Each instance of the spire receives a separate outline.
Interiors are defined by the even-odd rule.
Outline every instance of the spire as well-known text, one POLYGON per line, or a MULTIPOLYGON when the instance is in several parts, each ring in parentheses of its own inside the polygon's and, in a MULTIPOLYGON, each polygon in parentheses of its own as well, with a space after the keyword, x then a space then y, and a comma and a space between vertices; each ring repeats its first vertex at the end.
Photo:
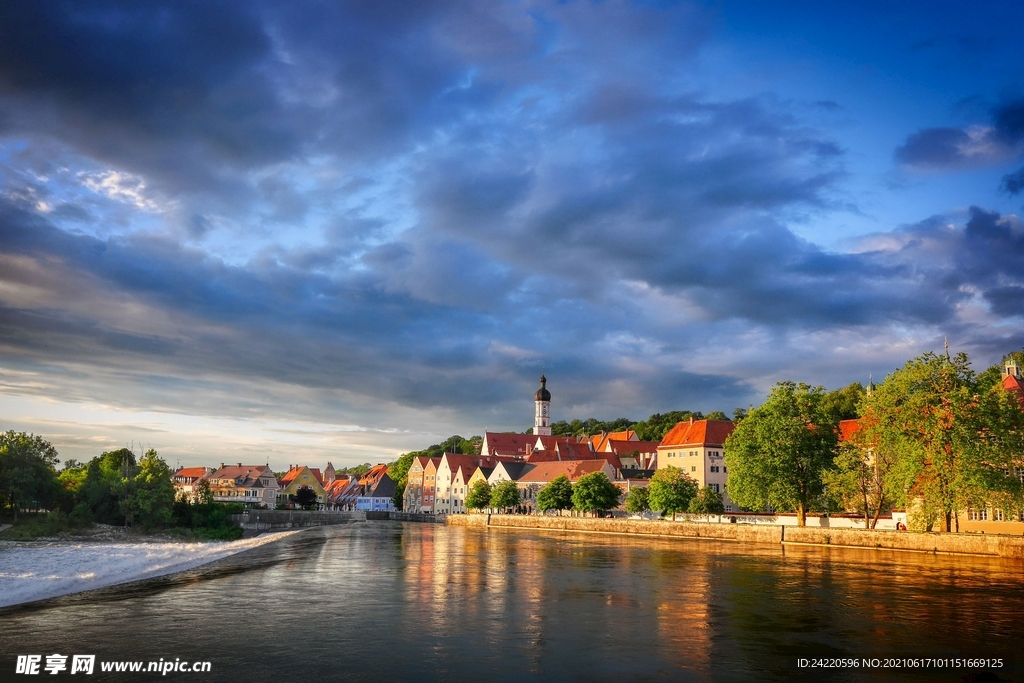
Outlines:
POLYGON ((949 350, 948 337, 944 336, 944 344, 945 352, 947 360, 951 359, 950 358, 949 350))
POLYGON ((873 376, 870 372, 869 375, 869 381, 866 390, 866 394, 868 397, 872 396, 874 391, 873 376))

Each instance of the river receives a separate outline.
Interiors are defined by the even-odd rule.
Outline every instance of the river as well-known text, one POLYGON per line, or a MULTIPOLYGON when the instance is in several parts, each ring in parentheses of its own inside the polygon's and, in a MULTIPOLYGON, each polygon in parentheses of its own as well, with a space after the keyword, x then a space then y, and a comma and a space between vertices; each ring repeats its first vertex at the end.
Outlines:
MULTIPOLYGON (((978 671, 948 668, 852 669, 811 670, 797 667, 798 659, 833 658, 1003 658, 1002 679, 1016 679, 1012 656, 1024 647, 1024 563, 1009 560, 872 551, 468 528, 393 522, 369 522, 317 529, 172 577, 109 588, 0 611, 0 680, 33 680, 13 674, 16 654, 96 654, 97 660, 210 661, 210 673, 170 673, 163 680, 242 681, 484 681, 494 683, 530 681, 614 681, 959 680, 978 671)), ((84 680, 147 680, 146 676, 97 672, 84 680)))

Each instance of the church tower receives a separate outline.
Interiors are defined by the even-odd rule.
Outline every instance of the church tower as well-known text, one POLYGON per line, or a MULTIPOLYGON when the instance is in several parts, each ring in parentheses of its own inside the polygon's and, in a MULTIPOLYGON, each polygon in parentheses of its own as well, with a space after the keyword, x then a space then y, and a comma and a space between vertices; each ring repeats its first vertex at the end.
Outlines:
POLYGON ((540 388, 535 394, 535 418, 534 435, 551 435, 550 418, 550 393, 546 388, 546 377, 542 374, 540 381, 540 388))

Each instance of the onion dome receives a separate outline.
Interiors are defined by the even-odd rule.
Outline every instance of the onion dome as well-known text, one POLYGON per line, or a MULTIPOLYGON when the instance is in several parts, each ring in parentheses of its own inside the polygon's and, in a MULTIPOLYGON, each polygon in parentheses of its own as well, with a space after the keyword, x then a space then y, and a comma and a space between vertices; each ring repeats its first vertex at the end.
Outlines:
POLYGON ((540 388, 535 394, 535 401, 541 401, 550 402, 551 398, 551 394, 546 388, 546 377, 542 374, 540 381, 540 388))

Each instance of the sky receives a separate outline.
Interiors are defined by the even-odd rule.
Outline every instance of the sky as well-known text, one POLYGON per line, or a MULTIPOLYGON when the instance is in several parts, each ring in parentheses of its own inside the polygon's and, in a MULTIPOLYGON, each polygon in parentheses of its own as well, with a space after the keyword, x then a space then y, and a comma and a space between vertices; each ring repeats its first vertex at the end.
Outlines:
POLYGON ((156 448, 171 465, 381 463, 449 437, 531 428, 537 377, 547 374, 553 420, 633 418, 674 410, 726 411, 760 403, 774 382, 791 379, 832 389, 884 376, 924 351, 966 351, 979 371, 1024 344, 1024 55, 1019 46, 1024 4, 1008 3, 519 2, 114 2, 0 3, 0 429, 41 433, 67 458, 85 460, 113 447, 156 448))

